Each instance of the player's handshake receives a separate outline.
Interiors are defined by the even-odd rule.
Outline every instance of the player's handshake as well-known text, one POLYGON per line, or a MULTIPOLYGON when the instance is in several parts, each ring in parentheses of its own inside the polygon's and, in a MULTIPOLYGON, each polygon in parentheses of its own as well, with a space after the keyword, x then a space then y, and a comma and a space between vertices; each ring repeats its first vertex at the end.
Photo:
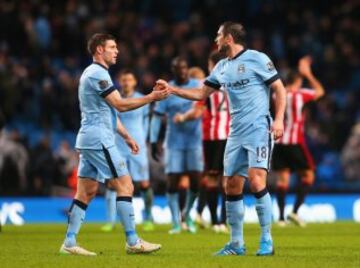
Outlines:
POLYGON ((167 98, 170 94, 170 92, 166 82, 163 80, 166 84, 162 83, 158 83, 159 80, 158 80, 155 85, 152 92, 150 94, 154 101, 158 101, 167 98))

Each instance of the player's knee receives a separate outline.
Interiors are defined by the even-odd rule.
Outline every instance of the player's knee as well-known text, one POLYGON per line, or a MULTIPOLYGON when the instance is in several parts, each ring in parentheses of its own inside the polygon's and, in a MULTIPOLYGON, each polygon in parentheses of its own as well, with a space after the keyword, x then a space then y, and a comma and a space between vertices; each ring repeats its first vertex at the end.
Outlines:
POLYGON ((150 182, 148 181, 141 181, 140 184, 140 190, 144 191, 148 189, 150 186, 150 182))
POLYGON ((119 179, 116 179, 111 181, 110 186, 116 191, 118 196, 132 196, 134 191, 134 186, 133 184, 130 176, 126 176, 119 179))
POLYGON ((134 186, 132 182, 127 182, 123 184, 122 183, 121 191, 122 189, 122 194, 132 196, 134 191, 134 186))
POLYGON ((97 192, 97 189, 85 189, 84 191, 78 192, 76 193, 75 198, 76 199, 81 201, 87 204, 94 198, 97 192))
POLYGON ((311 170, 308 170, 304 171, 301 175, 301 180, 303 184, 306 184, 311 186, 312 185, 313 185, 315 177, 314 172, 311 170))
POLYGON ((249 170, 249 180, 250 188, 252 192, 257 192, 262 190, 266 187, 266 183, 267 171, 263 169, 255 168, 249 170))
POLYGON ((241 184, 239 184, 238 180, 235 179, 230 177, 230 178, 227 179, 225 183, 225 191, 226 195, 237 195, 241 193, 242 193, 242 188, 241 184))
POLYGON ((252 192, 256 192, 260 191, 266 187, 266 179, 261 176, 255 176, 250 179, 249 177, 250 187, 250 188, 252 192))

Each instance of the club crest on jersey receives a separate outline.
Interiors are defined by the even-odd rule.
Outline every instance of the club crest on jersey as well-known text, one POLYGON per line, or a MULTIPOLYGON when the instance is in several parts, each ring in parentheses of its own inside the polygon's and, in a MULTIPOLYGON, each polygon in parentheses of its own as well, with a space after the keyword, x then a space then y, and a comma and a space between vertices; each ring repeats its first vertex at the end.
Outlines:
POLYGON ((106 80, 102 80, 98 82, 100 89, 106 89, 109 85, 108 81, 106 80))
POLYGON ((237 69, 239 73, 244 73, 245 72, 245 68, 244 64, 240 64, 238 67, 238 69, 237 69))
POLYGON ((272 61, 269 61, 266 65, 269 71, 273 71, 275 68, 274 63, 273 65, 272 61))

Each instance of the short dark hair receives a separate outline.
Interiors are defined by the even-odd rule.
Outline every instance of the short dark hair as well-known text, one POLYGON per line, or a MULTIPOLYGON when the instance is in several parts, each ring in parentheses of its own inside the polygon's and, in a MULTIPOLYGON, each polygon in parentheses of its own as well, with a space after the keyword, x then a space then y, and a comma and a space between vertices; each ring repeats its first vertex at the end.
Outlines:
POLYGON ((135 72, 128 68, 126 68, 122 69, 118 74, 117 77, 119 78, 124 75, 130 74, 134 76, 135 78, 135 72))
POLYGON ((223 33, 224 37, 225 36, 229 34, 233 37, 234 42, 237 44, 245 45, 246 43, 246 32, 242 24, 230 21, 227 21, 220 25, 224 28, 222 29, 223 33))
POLYGON ((182 56, 178 56, 172 59, 174 60, 171 61, 171 65, 174 66, 178 64, 180 62, 186 62, 184 63, 188 64, 188 62, 186 58, 187 57, 182 56))
POLYGON ((94 33, 96 34, 92 35, 90 39, 88 40, 87 47, 88 52, 92 55, 94 55, 96 51, 96 49, 99 45, 104 46, 106 42, 106 41, 111 40, 117 41, 113 35, 105 33, 94 33))
POLYGON ((208 59, 212 61, 214 64, 215 65, 222 59, 226 57, 227 56, 223 53, 215 50, 216 51, 211 52, 208 59))
POLYGON ((284 82, 285 80, 285 85, 289 85, 294 83, 297 79, 301 79, 302 78, 301 74, 297 71, 288 71, 290 72, 286 74, 285 77, 284 82))

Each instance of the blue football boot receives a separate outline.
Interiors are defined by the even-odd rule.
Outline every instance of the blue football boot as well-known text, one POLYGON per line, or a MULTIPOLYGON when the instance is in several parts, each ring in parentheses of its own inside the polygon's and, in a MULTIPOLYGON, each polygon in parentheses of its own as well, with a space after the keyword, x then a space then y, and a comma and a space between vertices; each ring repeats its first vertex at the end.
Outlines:
POLYGON ((272 240, 264 240, 260 241, 260 247, 258 251, 256 253, 257 256, 270 256, 274 255, 274 249, 272 240))
POLYGON ((231 242, 229 242, 219 251, 214 254, 214 256, 224 256, 235 255, 242 256, 246 254, 246 250, 245 246, 239 247, 237 247, 233 246, 231 242))

